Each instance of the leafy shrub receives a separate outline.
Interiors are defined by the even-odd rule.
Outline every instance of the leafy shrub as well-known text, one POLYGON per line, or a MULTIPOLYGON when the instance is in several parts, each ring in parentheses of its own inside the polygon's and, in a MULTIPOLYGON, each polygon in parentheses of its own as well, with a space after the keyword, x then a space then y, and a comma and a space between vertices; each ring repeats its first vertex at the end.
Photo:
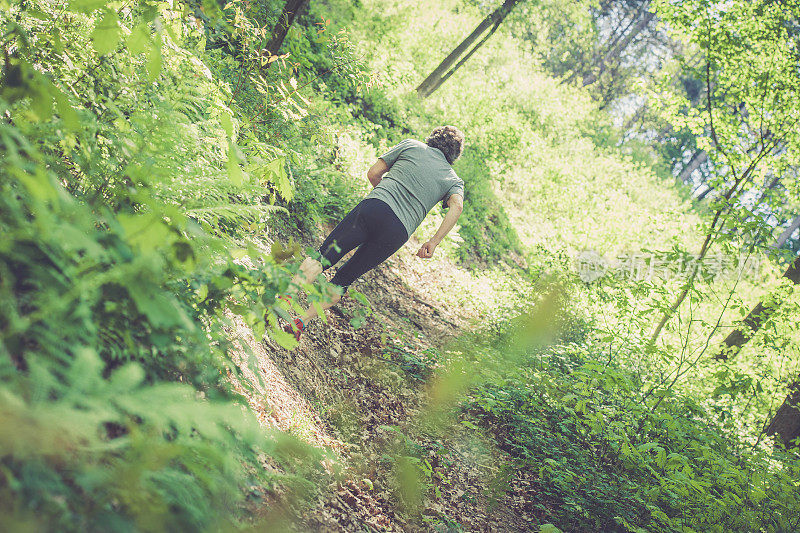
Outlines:
POLYGON ((289 208, 299 227, 306 227, 311 231, 319 224, 337 224, 359 201, 361 194, 354 186, 351 179, 339 171, 322 169, 309 174, 298 186, 296 200, 289 208))
MULTIPOLYGON (((551 514, 556 525, 569 531, 634 530, 641 527, 651 531, 787 531, 798 527, 795 510, 800 504, 793 486, 799 466, 795 458, 741 447, 737 439, 715 423, 712 415, 690 398, 673 395, 657 406, 653 400, 642 402, 641 385, 634 376, 572 345, 554 346, 547 351, 523 357, 512 370, 494 371, 492 378, 472 391, 463 407, 494 430, 500 446, 516 458, 547 503, 539 503, 540 511, 551 514)), ((509 343, 495 338, 480 346, 503 361, 502 352, 511 350, 509 343)))
POLYGON ((266 434, 230 387, 228 374, 242 375, 228 353, 232 346, 223 329, 228 309, 244 318, 259 336, 268 332, 287 347, 295 341, 279 327, 277 316, 287 316, 275 297, 286 290, 293 273, 284 263, 296 250, 275 245, 270 255, 253 247, 235 248, 245 226, 262 222, 274 209, 258 186, 269 185, 282 197, 290 197, 278 152, 240 129, 235 115, 222 101, 225 90, 182 39, 194 25, 177 17, 181 6, 137 6, 117 12, 101 4, 79 1, 65 8, 33 3, 12 7, 13 22, 2 12, 6 64, 0 92, 0 143, 5 157, 0 162, 0 376, 0 466, 1 521, 3 529, 30 528, 68 530, 208 530, 237 524, 243 517, 242 503, 246 486, 281 481, 307 489, 317 461, 289 437, 266 434), (267 475, 261 463, 268 456, 294 477, 267 475), (243 255, 257 267, 243 266, 243 255))

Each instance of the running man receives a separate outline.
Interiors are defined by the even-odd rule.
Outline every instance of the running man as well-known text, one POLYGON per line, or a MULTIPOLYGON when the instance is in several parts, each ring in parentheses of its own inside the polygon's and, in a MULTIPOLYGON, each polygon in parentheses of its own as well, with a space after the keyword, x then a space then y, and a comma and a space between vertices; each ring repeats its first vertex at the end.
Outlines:
MULTIPOLYGON (((355 280, 387 259, 403 246, 431 209, 440 201, 448 211, 438 230, 433 237, 422 245, 416 255, 421 258, 431 258, 436 248, 456 223, 463 209, 464 185, 451 166, 463 151, 464 134, 451 125, 435 128, 425 143, 410 139, 402 141, 380 157, 366 173, 373 188, 369 195, 353 208, 328 236, 318 250, 327 265, 307 256, 300 266, 300 270, 293 280, 292 287, 311 282, 323 271, 339 262, 341 258, 356 247, 357 251, 336 273, 330 282, 343 290, 328 294, 330 299, 320 306, 325 310, 336 304, 355 280)), ((295 324, 286 326, 286 331, 293 333, 298 341, 307 323, 317 315, 316 309, 311 305, 303 317, 295 319, 295 324)))

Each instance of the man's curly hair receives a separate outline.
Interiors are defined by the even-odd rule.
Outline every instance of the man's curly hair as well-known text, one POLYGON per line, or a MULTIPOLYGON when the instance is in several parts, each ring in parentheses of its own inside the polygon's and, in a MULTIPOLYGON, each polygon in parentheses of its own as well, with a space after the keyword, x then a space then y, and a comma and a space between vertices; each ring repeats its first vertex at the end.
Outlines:
POLYGON ((447 161, 452 165, 454 161, 458 159, 462 153, 465 138, 463 133, 455 127, 449 125, 435 128, 426 140, 426 144, 432 147, 439 149, 444 154, 447 161))

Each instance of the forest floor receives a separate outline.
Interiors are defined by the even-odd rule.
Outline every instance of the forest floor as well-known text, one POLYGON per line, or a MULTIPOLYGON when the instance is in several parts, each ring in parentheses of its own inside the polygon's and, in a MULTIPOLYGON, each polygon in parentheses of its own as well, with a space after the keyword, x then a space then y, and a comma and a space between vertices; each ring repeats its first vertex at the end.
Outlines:
MULTIPOLYGON (((395 256, 352 286, 368 298, 373 312, 359 329, 351 327, 350 318, 361 304, 348 297, 327 313, 327 324, 317 319, 308 326, 297 349, 287 351, 268 338, 258 343, 245 323, 237 322, 231 335, 247 348, 237 358, 244 363, 250 349, 257 360, 264 386, 250 376, 258 394, 244 394, 263 425, 291 432, 311 444, 332 451, 330 470, 337 470, 311 506, 291 511, 300 517, 299 530, 328 531, 532 531, 547 520, 530 489, 533 473, 515 468, 509 455, 495 446, 492 438, 453 419, 446 428, 426 426, 421 420, 426 408, 428 379, 438 357, 452 339, 480 320, 478 308, 466 306, 446 296, 464 288, 462 282, 471 275, 443 257, 423 263, 413 255, 420 245, 413 237, 395 256), (421 483, 398 489, 396 457, 412 456, 421 483), (418 501, 418 505, 404 507, 403 502, 418 501), (427 290, 436 285, 441 291, 427 290)), ((282 499, 279 489, 273 488, 260 493, 261 511, 257 514, 272 522, 267 509, 274 509, 282 499)))

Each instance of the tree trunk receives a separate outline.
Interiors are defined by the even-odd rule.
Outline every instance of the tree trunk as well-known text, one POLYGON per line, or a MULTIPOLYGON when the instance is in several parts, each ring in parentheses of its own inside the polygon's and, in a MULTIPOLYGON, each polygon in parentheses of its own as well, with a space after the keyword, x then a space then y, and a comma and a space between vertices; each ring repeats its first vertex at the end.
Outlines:
POLYGON ((715 190, 707 185, 706 184, 706 189, 695 197, 696 202, 697 201, 701 201, 710 193, 715 190))
POLYGON ((452 68, 432 85, 427 93, 428 95, 433 93, 459 68, 482 46, 484 42, 490 38, 500 25, 498 21, 490 30, 479 43, 475 46, 452 68))
POLYGON ((609 50, 615 46, 623 38, 630 28, 635 22, 645 5, 643 5, 631 18, 628 22, 626 17, 621 18, 614 29, 609 36, 606 42, 599 46, 592 55, 591 59, 587 68, 586 61, 581 61, 580 65, 573 68, 571 74, 560 82, 560 84, 569 84, 579 75, 586 76, 588 69, 598 64, 603 55, 603 50, 609 50), (627 20, 627 25, 623 29, 622 27, 627 20))
POLYGON ((774 248, 777 249, 781 248, 791 236, 800 226, 800 215, 797 215, 790 224, 781 234, 774 245, 774 248))
POLYGON ((800 377, 789 386, 790 392, 772 419, 766 431, 767 435, 778 435, 786 448, 794 446, 792 442, 800 436, 800 409, 797 404, 800 404, 800 377))
MULTIPOLYGON (((766 320, 770 318, 777 308, 777 304, 768 306, 764 306, 763 302, 759 302, 742 321, 742 324, 737 328, 729 333, 722 343, 719 350, 715 353, 714 358, 718 360, 726 360, 737 353, 741 348, 760 328, 766 320)), ((800 257, 798 255, 782 276, 788 279, 795 285, 800 284, 800 257)))
POLYGON ((510 12, 520 0, 505 0, 503 4, 483 20, 470 35, 465 38, 431 73, 415 90, 421 99, 430 95, 466 61, 496 30, 510 12), (469 51, 463 59, 459 60, 473 43, 491 26, 491 32, 469 51))
POLYGON ((272 31, 270 40, 264 48, 272 55, 277 55, 284 40, 291 26, 299 11, 304 7, 308 0, 287 0, 284 6, 283 10, 276 23, 272 31))
POLYGON ((654 12, 648 11, 635 27, 604 56, 600 62, 597 73, 591 72, 584 76, 583 83, 584 87, 590 85, 598 80, 605 70, 609 62, 614 59, 619 57, 622 52, 626 49, 632 40, 646 28, 655 16, 654 12))
POLYGON ((686 183, 690 178, 692 173, 708 160, 708 155, 704 150, 700 150, 695 152, 690 160, 681 171, 677 179, 682 183, 686 183))

